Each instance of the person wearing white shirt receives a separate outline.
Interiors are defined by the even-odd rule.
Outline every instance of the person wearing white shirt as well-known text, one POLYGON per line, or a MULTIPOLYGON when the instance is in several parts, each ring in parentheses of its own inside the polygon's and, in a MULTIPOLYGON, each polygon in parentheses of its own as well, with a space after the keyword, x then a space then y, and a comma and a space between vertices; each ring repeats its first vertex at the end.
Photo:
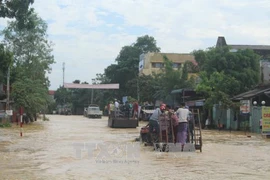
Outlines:
POLYGON ((183 148, 186 143, 187 135, 188 122, 189 114, 190 113, 188 109, 184 108, 185 107, 185 103, 181 103, 181 105, 180 107, 176 112, 178 118, 178 122, 177 137, 177 143, 180 143, 182 146, 182 150, 183 152, 183 148))
POLYGON ((115 99, 114 107, 115 109, 115 116, 118 117, 119 115, 119 102, 115 99))

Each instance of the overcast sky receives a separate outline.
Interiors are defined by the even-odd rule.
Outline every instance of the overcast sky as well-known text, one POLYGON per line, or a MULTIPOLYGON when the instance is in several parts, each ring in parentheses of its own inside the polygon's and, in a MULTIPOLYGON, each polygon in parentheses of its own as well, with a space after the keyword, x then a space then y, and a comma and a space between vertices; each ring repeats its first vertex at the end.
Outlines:
MULTIPOLYGON (((196 49, 203 49, 215 45, 218 36, 225 36, 226 40, 228 44, 254 44, 263 45, 270 44, 270 0, 35 0, 34 6, 37 12, 48 24, 48 29, 49 39, 54 42, 54 54, 56 63, 52 67, 52 72, 49 76, 51 83, 50 89, 55 90, 62 84, 62 65, 65 61, 65 82, 71 82, 77 79, 91 83, 91 79, 95 78, 97 73, 103 73, 105 68, 114 62, 122 46, 133 44, 137 37, 148 34, 155 38, 162 52, 169 53, 188 53, 196 49)), ((1 30, 6 24, 6 20, 0 18, 0 25, 1 30)))

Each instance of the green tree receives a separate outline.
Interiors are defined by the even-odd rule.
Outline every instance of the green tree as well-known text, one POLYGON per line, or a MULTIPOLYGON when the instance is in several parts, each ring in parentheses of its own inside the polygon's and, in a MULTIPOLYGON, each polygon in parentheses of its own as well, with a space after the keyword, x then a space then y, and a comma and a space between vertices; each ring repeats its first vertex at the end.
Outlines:
POLYGON ((108 79, 110 83, 119 83, 120 85, 120 89, 117 94, 117 98, 121 98, 123 96, 130 95, 128 96, 136 97, 137 88, 136 86, 136 91, 131 91, 135 94, 127 94, 131 92, 130 90, 129 92, 130 87, 128 82, 131 81, 135 81, 138 76, 139 57, 142 53, 153 52, 159 52, 161 48, 157 47, 155 39, 151 36, 145 35, 146 36, 138 37, 136 41, 136 42, 131 45, 127 46, 124 46, 119 53, 115 61, 116 61, 117 64, 113 64, 109 66, 105 69, 105 74, 107 81, 108 79))
POLYGON ((136 42, 133 46, 139 49, 141 53, 156 52, 160 52, 160 48, 158 47, 157 46, 156 39, 155 41, 154 37, 147 35, 139 37, 138 37, 136 42))
POLYGON ((244 92, 249 90, 255 86, 259 83, 259 59, 260 57, 251 50, 248 49, 244 50, 240 50, 236 52, 231 52, 229 46, 219 48, 210 48, 205 51, 202 50, 194 51, 194 55, 197 62, 200 68, 201 72, 200 76, 201 80, 200 84, 197 87, 197 91, 203 93, 206 99, 206 103, 208 107, 212 107, 214 104, 218 104, 220 101, 224 106, 225 108, 233 106, 234 104, 230 99, 231 96, 244 92))
POLYGON ((13 88, 11 94, 15 101, 15 106, 23 106, 30 113, 35 113, 40 110, 40 108, 48 105, 48 92, 49 80, 45 75, 51 71, 50 65, 54 62, 54 58, 52 54, 52 43, 48 41, 47 36, 47 25, 35 12, 29 14, 26 18, 34 23, 34 27, 30 29, 23 29, 19 28, 19 20, 13 21, 8 23, 8 25, 2 32, 4 39, 3 43, 7 46, 7 49, 13 53, 13 67, 11 71, 13 72, 13 81, 11 83, 13 88), (28 89, 32 88, 32 90, 28 89))
POLYGON ((171 98, 170 94, 173 89, 189 88, 193 88, 194 86, 194 82, 191 78, 191 80, 188 79, 188 63, 184 63, 184 66, 179 68, 175 70, 173 67, 173 62, 170 60, 165 56, 164 57, 164 67, 162 68, 162 72, 155 75, 155 82, 154 86, 155 90, 155 94, 154 95, 155 99, 164 100, 168 100, 171 98))
POLYGON ((33 12, 33 8, 29 8, 34 2, 34 0, 0 0, 0 17, 13 19, 11 18, 16 18, 17 22, 18 22, 18 26, 20 29, 25 28, 29 29, 32 28, 33 28, 33 25, 32 20, 26 17, 31 14, 33 12))
POLYGON ((43 85, 41 80, 35 79, 37 80, 33 80, 27 77, 22 77, 24 78, 19 79, 12 85, 13 89, 12 93, 11 94, 13 99, 14 99, 15 104, 15 108, 24 107, 26 113, 33 115, 38 112, 45 109, 44 108, 50 103, 50 100, 48 94, 48 89, 44 84, 43 85))
POLYGON ((0 83, 6 82, 5 79, 6 76, 8 71, 9 66, 12 65, 12 53, 7 50, 2 43, 1 45, 0 43, 0 83))
POLYGON ((46 77, 46 73, 50 73, 51 70, 50 65, 54 63, 54 58, 52 54, 53 49, 52 48, 52 42, 48 41, 47 36, 47 26, 46 22, 39 17, 36 13, 32 13, 28 18, 32 20, 35 25, 33 29, 22 29, 18 28, 18 21, 13 21, 8 23, 8 27, 7 27, 1 32, 4 37, 4 44, 6 44, 9 51, 13 52, 13 55, 16 75, 19 77, 25 75, 31 79, 37 79, 41 80, 49 87, 49 81, 46 77))
POLYGON ((129 87, 127 94, 131 94, 134 95, 133 98, 137 99, 137 87, 139 86, 139 97, 141 102, 155 102, 155 97, 154 99, 153 93, 155 90, 154 86, 155 84, 155 80, 153 76, 149 75, 143 75, 139 76, 135 79, 128 81, 127 86, 128 87, 129 87))
POLYGON ((67 103, 72 103, 72 91, 65 88, 61 86, 56 90, 56 91, 54 95, 55 100, 57 105, 63 105, 67 103))

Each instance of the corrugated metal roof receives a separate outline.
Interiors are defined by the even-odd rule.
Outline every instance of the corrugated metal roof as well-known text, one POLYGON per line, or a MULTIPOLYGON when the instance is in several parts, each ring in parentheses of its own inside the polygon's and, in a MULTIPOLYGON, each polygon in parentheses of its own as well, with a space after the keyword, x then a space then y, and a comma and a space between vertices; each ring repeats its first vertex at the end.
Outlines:
POLYGON ((192 89, 175 89, 177 90, 173 90, 172 89, 171 94, 182 93, 183 91, 187 92, 191 91, 192 92, 196 92, 192 89))
POLYGON ((245 49, 260 50, 270 50, 270 45, 227 45, 234 49, 245 49))
POLYGON ((268 88, 257 88, 253 90, 243 93, 240 94, 233 97, 232 99, 237 100, 246 99, 262 94, 266 92, 270 91, 270 90, 269 86, 268 88))
POLYGON ((96 84, 92 85, 88 84, 80 84, 68 83, 64 83, 64 87, 66 88, 73 89, 119 89, 119 84, 96 84))

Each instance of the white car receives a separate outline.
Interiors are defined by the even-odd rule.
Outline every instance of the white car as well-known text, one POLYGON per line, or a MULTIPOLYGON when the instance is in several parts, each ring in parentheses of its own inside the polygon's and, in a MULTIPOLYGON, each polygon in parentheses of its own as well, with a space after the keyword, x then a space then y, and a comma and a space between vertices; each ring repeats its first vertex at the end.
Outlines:
POLYGON ((92 118, 102 118, 102 115, 103 113, 100 109, 98 105, 92 105, 94 104, 90 105, 89 105, 87 109, 87 117, 92 118))

